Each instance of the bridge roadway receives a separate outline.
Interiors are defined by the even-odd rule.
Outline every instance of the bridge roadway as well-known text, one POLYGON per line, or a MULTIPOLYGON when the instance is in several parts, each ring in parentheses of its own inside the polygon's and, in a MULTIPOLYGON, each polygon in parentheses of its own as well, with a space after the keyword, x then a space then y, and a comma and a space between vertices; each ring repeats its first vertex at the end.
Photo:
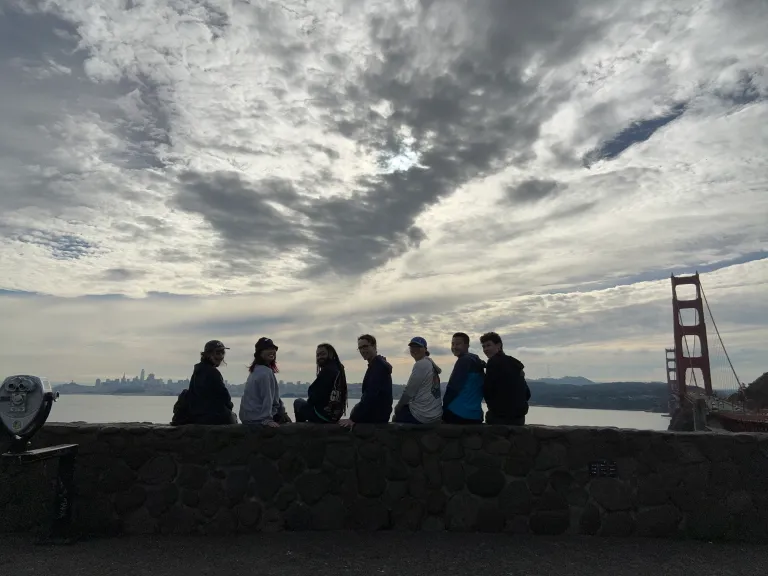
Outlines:
POLYGON ((714 397, 706 396, 703 390, 689 387, 686 393, 689 400, 692 402, 700 398, 705 400, 709 415, 719 420, 729 430, 737 432, 739 431, 768 432, 768 412, 764 411, 758 412, 745 412, 743 406, 739 403, 733 403, 727 400, 714 397))
POLYGON ((223 537, 131 537, 83 541, 70 546, 49 547, 37 546, 20 536, 7 536, 0 540, 0 574, 10 576, 191 576, 200 575, 221 576, 258 575, 262 576, 345 575, 384 576, 466 575, 475 576, 517 575, 568 576, 647 576, 765 576, 768 563, 768 545, 731 544, 659 539, 616 539, 600 537, 524 537, 507 534, 304 532, 283 533, 223 537))

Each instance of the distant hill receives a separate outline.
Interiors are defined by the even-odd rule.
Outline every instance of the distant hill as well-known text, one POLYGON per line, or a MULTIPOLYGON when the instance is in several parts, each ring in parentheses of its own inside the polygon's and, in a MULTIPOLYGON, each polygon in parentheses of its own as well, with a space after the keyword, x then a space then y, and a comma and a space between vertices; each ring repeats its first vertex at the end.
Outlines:
POLYGON ((93 386, 81 385, 74 383, 67 383, 63 384, 53 384, 53 389, 57 391, 61 394, 98 394, 98 390, 93 386))
POLYGON ((746 387, 745 393, 748 404, 748 408, 753 409, 768 409, 768 371, 759 377, 753 382, 746 387))
POLYGON ((577 376, 576 377, 570 376, 566 376, 559 378, 543 378, 535 379, 534 381, 550 384, 556 385, 563 384, 579 386, 586 385, 593 385, 597 383, 586 378, 577 376))
POLYGON ((633 382, 592 383, 592 385, 554 384, 533 380, 528 382, 531 390, 531 405, 593 409, 630 410, 665 413, 668 409, 668 391, 666 383, 656 382, 651 383, 633 382))

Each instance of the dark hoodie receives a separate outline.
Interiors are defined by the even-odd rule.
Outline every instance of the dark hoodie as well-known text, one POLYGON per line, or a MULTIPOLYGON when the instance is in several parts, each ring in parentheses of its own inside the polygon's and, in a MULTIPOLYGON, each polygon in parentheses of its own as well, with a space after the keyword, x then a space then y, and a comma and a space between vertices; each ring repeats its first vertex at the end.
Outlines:
POLYGON ((483 392, 489 413, 496 417, 504 419, 515 419, 525 416, 528 412, 528 401, 530 397, 530 391, 524 376, 524 366, 519 360, 500 351, 488 360, 483 392))
POLYGON ((383 356, 378 355, 369 364, 362 382, 362 397, 360 401, 352 410, 349 418, 356 423, 385 423, 389 421, 391 415, 393 400, 392 367, 383 356))
POLYGON ((321 368, 314 382, 309 386, 307 402, 321 418, 334 422, 339 420, 346 406, 347 391, 346 382, 336 362, 330 362, 321 368), (335 388, 339 398, 333 398, 335 388))
POLYGON ((233 405, 230 394, 227 389, 220 371, 209 361, 204 360, 195 365, 187 393, 188 413, 189 420, 181 423, 211 424, 231 424, 233 405))

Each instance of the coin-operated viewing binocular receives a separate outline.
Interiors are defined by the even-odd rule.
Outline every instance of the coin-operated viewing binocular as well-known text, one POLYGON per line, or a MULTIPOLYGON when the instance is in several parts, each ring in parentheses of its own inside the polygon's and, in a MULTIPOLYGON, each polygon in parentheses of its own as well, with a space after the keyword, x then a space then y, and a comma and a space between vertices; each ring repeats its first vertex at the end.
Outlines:
POLYGON ((43 426, 49 415, 53 403, 58 397, 58 392, 53 391, 47 379, 29 375, 17 375, 6 378, 0 387, 0 425, 9 432, 12 438, 11 452, 21 452, 27 449, 30 438, 43 426))

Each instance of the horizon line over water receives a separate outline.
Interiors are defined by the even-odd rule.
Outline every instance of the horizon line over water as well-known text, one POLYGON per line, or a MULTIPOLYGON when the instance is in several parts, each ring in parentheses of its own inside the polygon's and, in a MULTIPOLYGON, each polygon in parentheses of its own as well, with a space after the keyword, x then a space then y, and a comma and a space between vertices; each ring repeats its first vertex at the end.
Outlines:
MULTIPOLYGON (((137 423, 170 424, 177 396, 91 395, 66 394, 61 396, 54 404, 47 422, 53 423, 137 423)), ((525 423, 552 426, 589 426, 666 431, 668 427, 668 418, 666 414, 635 411, 549 407, 541 406, 531 406, 525 423)), ((284 402, 288 415, 295 421, 293 406, 294 398, 285 398, 284 402)), ((348 415, 360 399, 350 399, 347 408, 348 415)), ((240 397, 232 398, 235 414, 239 411, 240 397)))

